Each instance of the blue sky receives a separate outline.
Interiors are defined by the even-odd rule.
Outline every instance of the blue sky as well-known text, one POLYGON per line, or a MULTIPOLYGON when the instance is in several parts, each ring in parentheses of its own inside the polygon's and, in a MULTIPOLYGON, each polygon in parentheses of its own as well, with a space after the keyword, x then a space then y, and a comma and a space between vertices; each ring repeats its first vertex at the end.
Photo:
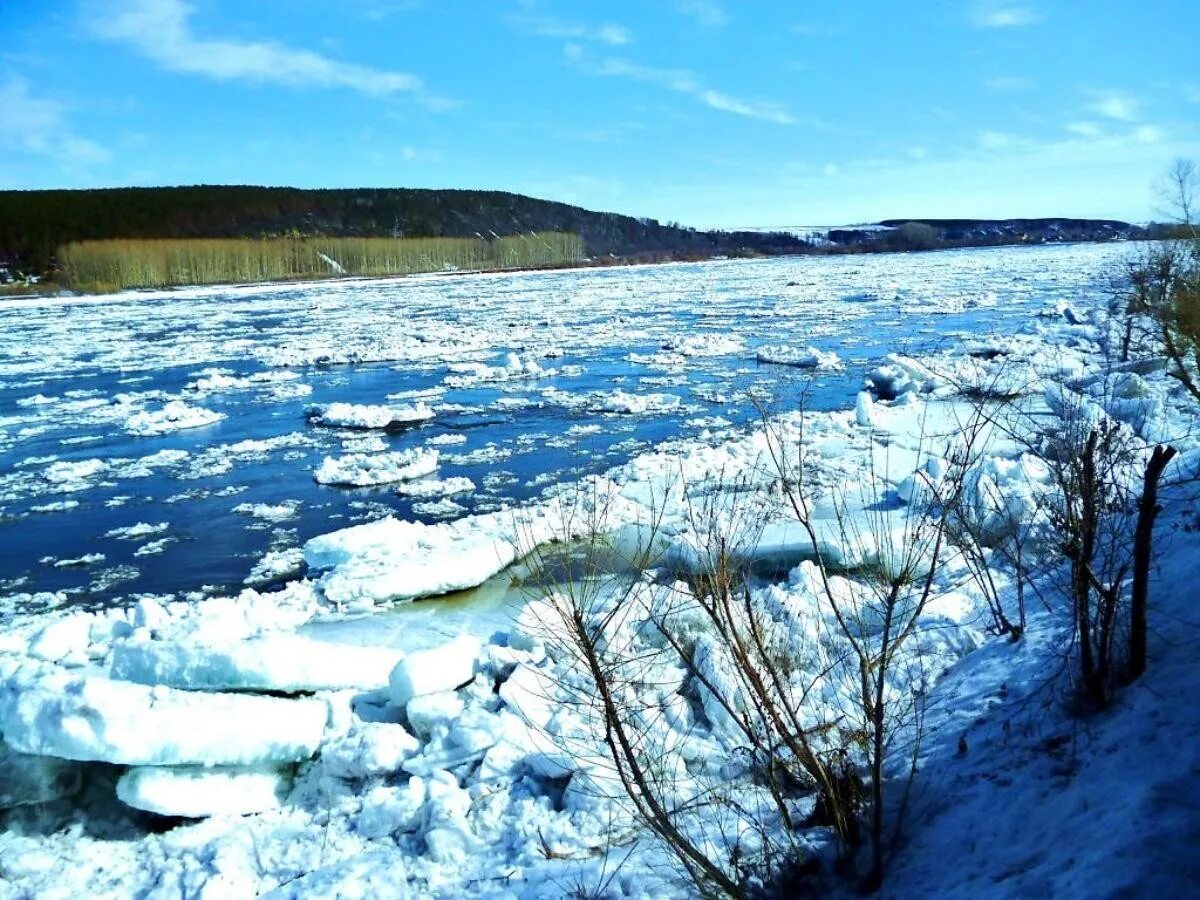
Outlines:
POLYGON ((284 184, 306 187, 401 186, 499 189, 698 226, 836 224, 890 217, 1068 215, 1147 219, 1158 213, 1152 185, 1175 158, 1200 158, 1200 11, 1195 0, 958 0, 793 3, 776 0, 611 0, 605 3, 525 0, 4 0, 0 4, 0 188, 21 188, 210 183, 284 184))

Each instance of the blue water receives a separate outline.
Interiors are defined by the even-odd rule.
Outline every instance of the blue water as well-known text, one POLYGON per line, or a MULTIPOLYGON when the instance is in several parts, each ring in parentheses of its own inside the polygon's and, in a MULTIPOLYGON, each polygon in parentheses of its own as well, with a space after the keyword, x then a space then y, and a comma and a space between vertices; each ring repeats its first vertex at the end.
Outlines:
MULTIPOLYGON (((534 499, 551 486, 611 468, 673 438, 716 440, 761 416, 745 392, 766 397, 771 408, 790 408, 802 396, 811 410, 850 407, 866 370, 891 350, 920 354, 970 335, 1012 333, 1063 301, 1076 302, 1101 287, 1120 247, 1061 247, 816 260, 771 260, 546 273, 204 291, 159 298, 131 296, 99 304, 0 306, 0 594, 68 591, 70 604, 105 605, 139 595, 238 590, 254 563, 270 548, 296 547, 312 536, 388 514, 431 521, 390 488, 348 489, 317 485, 311 473, 325 455, 342 453, 343 432, 308 425, 304 411, 325 402, 385 403, 389 393, 439 388, 462 343, 462 357, 498 365, 508 349, 536 354, 547 329, 566 354, 539 362, 546 367, 581 366, 582 375, 447 390, 427 402, 471 407, 472 411, 439 410, 434 421, 381 439, 391 451, 420 446, 439 434, 463 434, 466 443, 443 447, 438 477, 468 476, 479 489, 453 499, 471 513, 534 499), (276 401, 259 388, 196 396, 184 390, 209 365, 244 375, 275 369, 260 350, 328 335, 336 347, 382 331, 393 336, 416 334, 445 350, 431 358, 328 365, 286 365, 313 389, 310 396, 276 401), (86 391, 109 404, 120 393, 155 391, 228 415, 220 423, 156 437, 136 437, 88 412, 64 414, 59 402, 25 407, 17 402, 39 393, 60 398, 66 391, 86 391), (137 459, 164 449, 186 449, 190 458, 140 478, 101 473, 80 490, 64 494, 39 476, 49 461, 137 459), (682 398, 679 410, 641 415, 597 414, 542 394, 547 387, 576 396, 591 392, 668 393, 682 398), (696 335, 734 336, 743 347, 724 356, 692 356, 673 369, 627 360, 696 335), (227 472, 197 471, 198 455, 239 441, 299 434, 312 445, 280 448, 259 459, 239 457, 227 472), (767 343, 837 351, 846 365, 841 371, 800 370, 754 362, 754 348, 767 343), (171 541, 158 555, 134 556, 146 542, 105 537, 107 531, 139 522, 168 523, 171 541), (232 511, 238 504, 300 502, 296 517, 272 524, 232 511), (59 569, 43 558, 67 559, 102 552, 103 563, 59 569), (32 513, 31 506, 76 499, 80 505, 64 512, 32 513), (455 459, 494 444, 505 457, 478 461, 455 459), (601 432, 569 436, 569 427, 599 424, 601 432), (526 397, 531 405, 512 409, 496 401, 526 397), (736 399, 710 403, 706 388, 736 399), (731 424, 705 432, 713 415, 731 424)), ((154 409, 163 402, 152 397, 136 403, 154 409)))

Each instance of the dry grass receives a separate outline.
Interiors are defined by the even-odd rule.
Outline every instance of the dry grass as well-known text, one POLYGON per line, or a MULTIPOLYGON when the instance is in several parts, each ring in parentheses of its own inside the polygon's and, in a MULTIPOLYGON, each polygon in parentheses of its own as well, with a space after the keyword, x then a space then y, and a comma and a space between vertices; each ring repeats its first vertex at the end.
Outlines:
POLYGON ((554 266, 582 260, 584 253, 582 239, 573 234, 557 232, 530 233, 489 240, 478 238, 311 238, 114 240, 74 242, 59 249, 59 258, 65 284, 75 290, 103 292, 125 289, 303 279, 341 275, 386 276, 430 272, 554 266))

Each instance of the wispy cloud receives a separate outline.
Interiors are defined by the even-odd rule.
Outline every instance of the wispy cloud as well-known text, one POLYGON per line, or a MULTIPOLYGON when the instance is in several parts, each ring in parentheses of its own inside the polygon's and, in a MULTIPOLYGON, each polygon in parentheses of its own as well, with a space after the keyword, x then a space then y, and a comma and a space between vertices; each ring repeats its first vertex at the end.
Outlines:
POLYGON ((693 73, 685 69, 671 69, 648 66, 623 58, 592 59, 577 45, 570 44, 564 49, 568 60, 588 74, 604 77, 621 77, 641 82, 655 84, 668 90, 692 97, 710 108, 749 118, 785 125, 795 124, 796 120, 785 108, 774 102, 739 98, 707 86, 693 73))
POLYGON ((1138 117, 1140 104, 1136 99, 1127 93, 1120 91, 1103 91, 1094 93, 1095 99, 1088 105, 1088 109, 1105 118, 1122 122, 1134 122, 1138 117))
POLYGON ((0 83, 0 149, 10 149, 50 158, 65 165, 78 166, 106 162, 111 156, 108 150, 96 143, 74 134, 66 121, 66 110, 62 104, 54 100, 36 96, 30 92, 28 84, 23 78, 13 76, 0 83))
POLYGON ((226 81, 240 81, 298 87, 345 88, 376 96, 408 93, 436 108, 449 103, 430 94, 419 76, 340 61, 312 51, 294 48, 272 41, 247 41, 203 37, 193 32, 190 7, 181 0, 125 0, 114 5, 88 4, 88 27, 102 38, 127 45, 168 70, 226 81))
POLYGON ((1071 133, 1081 137, 1099 137, 1103 134, 1103 130, 1097 123, 1087 120, 1070 121, 1065 125, 1066 130, 1071 133))
POLYGON ((1154 125, 1144 125, 1136 128, 1132 133, 1133 139, 1140 143, 1160 143, 1166 136, 1163 129, 1154 125))
POLYGON ((819 25, 808 22, 801 22, 791 26, 790 30, 794 33, 803 37, 809 38, 830 37, 838 33, 837 29, 827 26, 819 25))
POLYGON ((1022 76, 998 76, 987 79, 984 83, 989 90, 1000 92, 1012 92, 1026 90, 1032 88, 1032 82, 1029 78, 1022 76))
POLYGON ((1044 17, 1040 11, 1027 4, 1007 2, 1003 0, 977 0, 972 9, 969 20, 973 27, 987 29, 998 29, 1022 27, 1031 25, 1041 21, 1044 17))
POLYGON ((681 13, 689 17, 704 27, 722 27, 728 24, 730 20, 729 14, 722 4, 713 0, 677 0, 676 7, 681 13))
POLYGON ((526 16, 513 16, 511 21, 520 29, 528 34, 540 37, 593 42, 614 46, 623 46, 629 44, 632 39, 630 32, 620 24, 608 23, 592 25, 562 20, 544 16, 526 16))
POLYGON ((977 141, 980 148, 991 151, 1011 148, 1021 143, 1021 139, 1009 133, 993 130, 985 130, 978 134, 977 141))

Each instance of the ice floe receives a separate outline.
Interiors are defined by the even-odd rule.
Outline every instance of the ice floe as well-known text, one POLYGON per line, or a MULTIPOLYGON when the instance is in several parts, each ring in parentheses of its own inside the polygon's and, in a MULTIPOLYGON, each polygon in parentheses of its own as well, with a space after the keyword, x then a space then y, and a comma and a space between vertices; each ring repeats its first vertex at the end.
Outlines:
POLYGON ((146 436, 155 436, 182 430, 210 425, 225 418, 225 413, 191 405, 181 400, 171 400, 159 409, 153 411, 147 410, 135 413, 126 420, 125 429, 132 434, 146 436))
POLYGON ((412 405, 395 406, 367 405, 336 402, 320 407, 314 407, 309 412, 309 419, 315 424, 336 428, 398 430, 433 419, 436 413, 423 402, 412 405))
POLYGON ((364 487, 413 480, 432 474, 437 469, 439 457, 438 451, 420 448, 376 454, 352 454, 341 457, 326 457, 314 473, 314 479, 320 484, 364 487))

